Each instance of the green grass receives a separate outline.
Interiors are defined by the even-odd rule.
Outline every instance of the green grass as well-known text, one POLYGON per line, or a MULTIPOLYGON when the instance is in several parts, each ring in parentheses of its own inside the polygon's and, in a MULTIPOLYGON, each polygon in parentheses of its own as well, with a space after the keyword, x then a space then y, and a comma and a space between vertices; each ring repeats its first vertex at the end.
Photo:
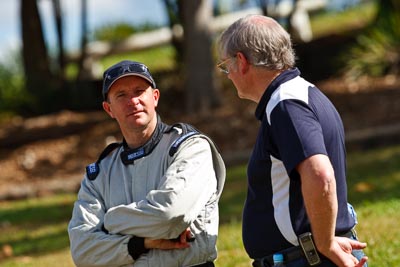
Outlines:
POLYGON ((175 53, 174 48, 170 45, 165 45, 160 47, 139 51, 132 53, 126 53, 107 57, 102 60, 101 61, 102 66, 107 67, 112 65, 119 61, 128 59, 136 61, 143 62, 147 65, 152 72, 161 71, 167 69, 167 70, 175 67, 175 57, 174 59, 175 53))
MULTIPOLYGON (((144 50, 138 51, 130 52, 114 55, 107 56, 101 59, 99 62, 103 70, 116 63, 123 60, 130 60, 142 62, 148 66, 152 73, 155 73, 161 71, 170 70, 175 68, 175 53, 174 48, 170 45, 164 45, 162 46, 144 50)), ((76 63, 72 63, 67 66, 67 77, 70 79, 75 79, 78 71, 76 63)))
POLYGON ((366 2, 368 3, 361 4, 343 11, 333 13, 331 12, 320 12, 316 14, 311 14, 310 21, 314 39, 329 34, 339 34, 347 31, 353 29, 357 29, 364 27, 369 24, 373 20, 377 10, 377 5, 373 2, 366 2))
MULTIPOLYGON (((366 252, 370 259, 370 266, 400 266, 400 229, 398 225, 400 218, 400 154, 400 145, 391 147, 352 153, 348 155, 348 176, 349 200, 356 208, 360 222, 357 228, 360 239, 368 243, 366 252)), ((0 255, 5 246, 12 246, 13 256, 5 259, 0 256, 0 263, 1 267, 10 266, 32 267, 47 266, 74 266, 72 262, 68 248, 69 244, 66 228, 71 215, 72 206, 75 199, 75 194, 65 194, 36 199, 0 202, 0 255)), ((226 186, 222 195, 220 205, 221 222, 218 243, 219 257, 216 264, 218 267, 239 266, 250 266, 250 262, 244 250, 241 238, 241 214, 246 192, 246 166, 242 165, 228 169, 226 186)))

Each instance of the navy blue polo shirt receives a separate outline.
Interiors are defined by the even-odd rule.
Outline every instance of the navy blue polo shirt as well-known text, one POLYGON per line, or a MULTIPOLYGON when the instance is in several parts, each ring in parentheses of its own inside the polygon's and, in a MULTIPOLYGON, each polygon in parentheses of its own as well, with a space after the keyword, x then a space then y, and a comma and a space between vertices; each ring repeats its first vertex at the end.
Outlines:
POLYGON ((282 72, 267 88, 256 109, 256 116, 261 123, 257 139, 248 166, 248 191, 243 213, 243 240, 245 248, 250 257, 254 259, 269 255, 286 248, 298 245, 297 236, 310 230, 310 224, 305 209, 301 191, 301 181, 295 166, 312 155, 323 154, 328 156, 333 166, 337 185, 338 211, 336 230, 337 234, 345 233, 353 227, 355 223, 347 208, 346 157, 343 123, 337 111, 328 98, 317 88, 312 84, 300 77, 300 71, 296 68, 282 72))

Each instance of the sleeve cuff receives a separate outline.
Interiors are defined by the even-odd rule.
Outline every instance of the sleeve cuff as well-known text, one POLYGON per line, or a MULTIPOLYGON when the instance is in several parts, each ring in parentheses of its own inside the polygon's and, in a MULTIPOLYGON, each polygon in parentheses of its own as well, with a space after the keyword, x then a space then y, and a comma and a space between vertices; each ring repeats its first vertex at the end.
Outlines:
POLYGON ((128 243, 128 252, 134 260, 136 260, 143 254, 148 252, 149 250, 150 249, 146 249, 144 245, 144 238, 140 237, 132 236, 134 237, 131 237, 128 243))

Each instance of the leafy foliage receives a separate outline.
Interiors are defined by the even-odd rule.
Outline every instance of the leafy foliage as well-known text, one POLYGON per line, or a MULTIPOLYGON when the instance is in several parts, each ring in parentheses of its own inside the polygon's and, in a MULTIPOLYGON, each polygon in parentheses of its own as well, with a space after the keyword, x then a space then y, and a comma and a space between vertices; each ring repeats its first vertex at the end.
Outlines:
POLYGON ((7 65, 0 64, 0 112, 12 112, 23 109, 26 106, 31 104, 32 98, 27 91, 25 87, 24 79, 21 62, 17 56, 12 56, 15 58, 8 61, 7 65))
POLYGON ((400 14, 395 12, 390 12, 383 17, 381 12, 374 24, 364 33, 357 37, 357 43, 344 54, 342 60, 346 63, 345 72, 348 77, 352 79, 355 79, 363 75, 380 76, 390 74, 396 75, 400 73, 400 14))

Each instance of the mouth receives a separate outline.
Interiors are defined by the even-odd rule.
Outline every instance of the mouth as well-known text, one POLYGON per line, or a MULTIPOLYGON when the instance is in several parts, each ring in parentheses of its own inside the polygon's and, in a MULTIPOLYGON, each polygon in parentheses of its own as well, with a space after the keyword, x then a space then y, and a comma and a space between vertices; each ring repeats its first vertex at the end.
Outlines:
POLYGON ((135 111, 128 114, 127 117, 134 116, 140 115, 138 114, 145 112, 141 110, 137 110, 139 111, 135 111))

